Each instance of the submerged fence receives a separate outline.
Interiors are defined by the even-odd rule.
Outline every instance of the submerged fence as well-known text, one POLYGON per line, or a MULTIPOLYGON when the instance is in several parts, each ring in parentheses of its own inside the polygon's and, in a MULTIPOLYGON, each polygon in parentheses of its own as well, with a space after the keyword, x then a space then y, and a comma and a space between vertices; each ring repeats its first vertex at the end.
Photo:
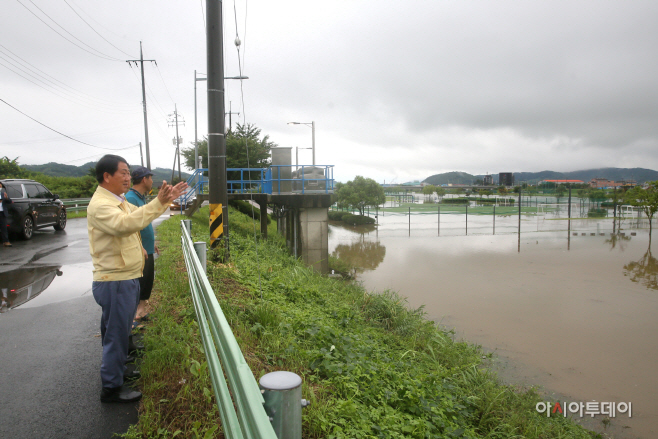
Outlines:
MULTIPOLYGON (((273 439, 277 438, 269 417, 265 410, 263 395, 244 357, 205 274, 205 267, 196 252, 188 228, 181 222, 182 245, 184 257, 188 273, 190 287, 214 392, 219 410, 225 437, 232 439, 273 439), (223 373, 228 377, 228 386, 223 373)), ((205 244, 202 252, 205 257, 205 244)))
MULTIPOLYGON (((533 232, 575 231, 582 232, 614 232, 624 229, 640 229, 649 228, 649 220, 640 208, 629 206, 619 206, 615 209, 607 207, 586 209, 579 203, 572 202, 570 208, 568 203, 523 203, 510 206, 478 204, 472 202, 467 204, 406 204, 383 207, 366 208, 364 214, 374 219, 377 233, 394 236, 428 236, 486 234, 533 232)), ((332 206, 333 211, 359 214, 354 209, 332 206)))

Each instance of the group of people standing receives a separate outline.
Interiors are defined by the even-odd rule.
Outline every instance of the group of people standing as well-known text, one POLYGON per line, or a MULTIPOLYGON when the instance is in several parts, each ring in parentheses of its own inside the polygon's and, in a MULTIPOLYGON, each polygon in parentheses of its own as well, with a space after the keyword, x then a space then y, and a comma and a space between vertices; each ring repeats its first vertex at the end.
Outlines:
POLYGON ((101 370, 102 389, 100 399, 106 403, 139 401, 142 394, 125 384, 129 374, 134 377, 140 373, 134 371, 127 373, 126 363, 133 359, 128 356, 131 349, 144 348, 132 342, 131 333, 135 319, 144 320, 146 315, 146 301, 150 296, 154 278, 154 256, 158 251, 151 222, 164 213, 172 201, 180 196, 188 186, 183 181, 175 186, 163 182, 156 198, 147 204, 146 195, 152 190, 153 182, 151 170, 140 166, 131 172, 127 160, 115 155, 106 155, 96 164, 96 177, 99 184, 89 204, 87 211, 87 222, 90 251, 94 268, 92 290, 95 300, 102 307, 101 328, 101 338, 103 348, 101 370))
POLYGON ((12 203, 11 199, 8 195, 7 191, 3 184, 0 181, 0 238, 4 247, 12 247, 12 245, 9 241, 8 232, 7 215, 8 209, 8 205, 12 203))

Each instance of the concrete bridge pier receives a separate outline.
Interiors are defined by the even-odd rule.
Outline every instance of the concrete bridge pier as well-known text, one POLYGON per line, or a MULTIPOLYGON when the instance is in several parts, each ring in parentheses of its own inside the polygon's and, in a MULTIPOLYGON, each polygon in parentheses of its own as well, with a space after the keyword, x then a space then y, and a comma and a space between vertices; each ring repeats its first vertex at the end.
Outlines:
POLYGON ((285 209, 285 214, 277 220, 277 227, 280 233, 285 237, 287 245, 294 257, 301 258, 304 263, 324 275, 329 272, 328 257, 328 208, 334 203, 335 195, 331 194, 296 194, 294 195, 271 195, 271 201, 285 209))

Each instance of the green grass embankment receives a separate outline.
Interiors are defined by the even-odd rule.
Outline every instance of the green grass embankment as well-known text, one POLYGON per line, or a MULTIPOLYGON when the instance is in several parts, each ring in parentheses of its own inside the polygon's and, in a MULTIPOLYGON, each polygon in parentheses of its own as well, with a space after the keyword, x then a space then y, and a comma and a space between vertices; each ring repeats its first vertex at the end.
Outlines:
MULTIPOLYGON (((425 319, 422 310, 409 310, 404 300, 391 291, 371 295, 356 283, 322 277, 289 255, 271 224, 269 240, 258 240, 258 256, 254 236, 254 222, 231 208, 231 264, 223 265, 208 259, 208 278, 256 379, 273 370, 291 370, 303 377, 303 397, 312 402, 303 412, 304 438, 596 438, 566 418, 541 416, 534 409, 539 396, 533 391, 502 385, 482 364, 484 356, 477 346, 454 340, 454 334, 438 329, 434 323, 425 319)), ((201 346, 180 245, 179 216, 162 223, 158 228, 160 255, 156 265, 156 282, 152 300, 154 307, 145 335, 147 350, 141 366, 142 378, 140 384, 143 394, 139 424, 132 427, 126 437, 221 437, 218 412, 211 391, 206 362, 201 346)), ((208 212, 206 207, 193 217, 193 241, 207 240, 208 212)))

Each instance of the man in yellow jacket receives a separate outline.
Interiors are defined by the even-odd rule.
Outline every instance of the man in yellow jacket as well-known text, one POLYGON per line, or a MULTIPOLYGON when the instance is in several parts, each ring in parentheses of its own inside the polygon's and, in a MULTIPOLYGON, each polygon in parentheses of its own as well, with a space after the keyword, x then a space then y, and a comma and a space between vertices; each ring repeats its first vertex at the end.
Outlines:
POLYGON ((90 251, 94 268, 92 291, 95 299, 102 308, 101 331, 103 349, 101 369, 102 390, 101 402, 129 402, 138 401, 142 394, 124 385, 124 376, 131 326, 139 299, 139 279, 142 275, 145 260, 139 231, 165 212, 171 201, 180 196, 187 186, 183 181, 174 187, 164 182, 156 199, 139 208, 127 202, 124 195, 130 188, 130 169, 125 159, 115 155, 106 155, 96 164, 96 177, 99 185, 88 206, 87 216, 90 251))

